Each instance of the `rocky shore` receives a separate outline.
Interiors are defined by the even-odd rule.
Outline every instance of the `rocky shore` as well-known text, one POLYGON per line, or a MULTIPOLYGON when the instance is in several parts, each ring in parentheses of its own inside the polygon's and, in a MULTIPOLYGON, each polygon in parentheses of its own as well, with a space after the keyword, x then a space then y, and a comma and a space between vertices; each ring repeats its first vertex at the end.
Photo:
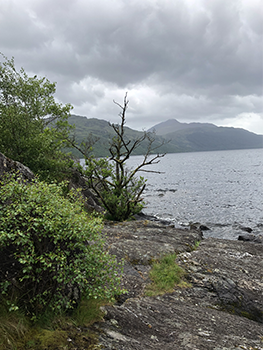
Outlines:
MULTIPOLYGON (((115 350, 182 350, 186 349, 193 350, 263 350, 263 238, 250 235, 242 235, 239 241, 224 240, 213 238, 203 239, 201 228, 177 229, 162 222, 154 222, 145 217, 140 220, 121 223, 106 223, 102 233, 106 238, 106 248, 119 259, 124 259, 124 272, 122 278, 122 285, 128 291, 120 297, 115 305, 104 307, 105 314, 104 321, 94 324, 89 330, 98 340, 97 346, 80 348, 115 350), (145 297, 145 288, 150 281, 149 272, 153 261, 168 253, 177 253, 176 261, 186 272, 187 288, 177 288, 171 293, 153 297, 145 297)), ((0 152, 0 177, 7 172, 16 171, 30 181, 35 175, 26 167, 5 157, 0 152)), ((71 187, 81 187, 81 178, 75 183, 71 187)), ((83 188, 83 195, 91 196, 87 188, 83 188)), ((94 206, 94 198, 89 205, 94 206)), ((78 349, 72 344, 72 349, 78 349)))
POLYGON ((263 349, 263 244, 253 242, 222 240, 213 238, 203 239, 201 231, 192 229, 180 229, 147 220, 141 220, 132 222, 105 224, 104 232, 107 237, 107 242, 109 251, 125 261, 123 278, 122 283, 127 293, 121 297, 116 305, 104 307, 105 315, 104 321, 94 325, 99 339, 99 348, 104 349, 127 350, 134 349, 139 350, 154 349, 171 350, 177 349, 206 350, 263 349), (177 263, 187 271, 186 277, 191 286, 183 289, 175 288, 172 293, 154 297, 146 297, 144 293, 145 287, 150 281, 148 276, 153 260, 172 252, 177 252, 177 263))

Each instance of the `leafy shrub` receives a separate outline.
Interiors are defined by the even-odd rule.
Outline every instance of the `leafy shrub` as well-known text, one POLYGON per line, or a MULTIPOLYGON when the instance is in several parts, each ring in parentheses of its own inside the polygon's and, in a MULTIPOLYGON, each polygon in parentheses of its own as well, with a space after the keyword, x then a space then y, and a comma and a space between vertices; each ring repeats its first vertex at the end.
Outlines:
POLYGON ((11 159, 18 161, 29 167, 34 173, 39 175, 41 179, 48 180, 58 180, 65 179, 68 174, 68 169, 73 165, 68 157, 62 152, 67 145, 66 139, 69 135, 72 129, 68 122, 69 114, 72 108, 70 104, 62 105, 55 101, 56 84, 49 81, 48 79, 35 76, 30 78, 23 68, 16 70, 14 59, 9 59, 0 53, 0 146, 1 152, 11 159))
POLYGON ((77 192, 70 192, 65 199, 65 184, 60 185, 50 184, 36 180, 29 184, 11 177, 0 183, 0 292, 12 309, 21 308, 34 317, 48 309, 57 310, 72 308, 78 299, 80 293, 88 298, 110 298, 114 295, 120 293, 118 271, 120 267, 113 256, 109 255, 103 248, 104 242, 100 235, 101 223, 100 218, 88 217, 83 208, 83 203, 77 192))
MULTIPOLYGON (((95 191, 106 211, 106 218, 110 220, 119 221, 123 221, 140 212, 143 208, 143 203, 140 197, 145 187, 146 180, 141 177, 137 178, 127 170, 116 171, 116 167, 112 163, 109 158, 105 158, 95 159, 93 156, 86 160, 86 166, 85 175, 88 181, 88 185, 95 191)), ((125 166, 121 164, 122 168, 125 166)))

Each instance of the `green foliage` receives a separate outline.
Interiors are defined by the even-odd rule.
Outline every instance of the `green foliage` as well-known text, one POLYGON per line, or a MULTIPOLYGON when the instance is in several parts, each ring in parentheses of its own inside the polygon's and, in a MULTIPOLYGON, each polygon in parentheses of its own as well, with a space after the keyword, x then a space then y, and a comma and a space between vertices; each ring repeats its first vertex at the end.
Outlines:
POLYGON ((185 271, 175 263, 176 254, 168 254, 163 257, 160 261, 154 263, 150 272, 150 277, 152 282, 146 289, 146 295, 148 296, 161 295, 159 294, 169 293, 173 292, 176 284, 180 287, 185 287, 190 285, 182 280, 182 278, 185 274, 185 271))
MULTIPOLYGON (((80 144, 87 139, 87 135, 93 135, 97 140, 93 147, 92 153, 93 153, 95 157, 110 157, 109 146, 110 145, 112 138, 116 135, 111 125, 105 120, 100 119, 83 117, 74 115, 71 115, 69 119, 69 123, 75 127, 72 133, 76 142, 80 144)), ((140 138, 144 136, 144 132, 135 130, 134 130, 126 126, 124 127, 126 140, 131 140, 131 143, 140 138)), ((173 152, 175 149, 170 147, 169 143, 163 144, 164 138, 155 134, 155 145, 160 146, 159 151, 163 153, 173 152)), ((148 140, 146 139, 141 142, 141 144, 133 151, 132 155, 142 155, 146 153, 148 148, 148 140)), ((78 158, 83 158, 82 153, 75 148, 71 148, 70 151, 78 158)))
POLYGON ((43 179, 61 179, 65 170, 70 166, 69 159, 61 150, 67 145, 66 139, 72 128, 67 122, 70 111, 72 107, 68 104, 64 106, 55 102, 54 94, 56 90, 55 83, 51 83, 45 78, 29 77, 22 68, 18 72, 15 67, 14 59, 8 59, 2 55, 5 60, 0 66, 0 151, 10 158, 20 162, 27 166, 34 172, 38 174, 43 179))
MULTIPOLYGON (((124 169, 118 172, 118 167, 120 167, 120 163, 113 164, 109 158, 96 159, 91 157, 86 160, 86 169, 85 174, 88 180, 88 185, 95 190, 100 199, 102 204, 107 211, 106 218, 111 220, 122 221, 127 219, 141 211, 143 207, 140 196, 145 186, 146 181, 141 176, 139 179, 134 177, 134 174, 127 172, 129 171, 124 172, 124 169)), ((125 164, 121 164, 122 168, 125 164)))
POLYGON ((58 312, 64 309, 69 309, 73 307, 79 297, 75 295, 79 293, 85 298, 110 298, 120 293, 118 271, 121 271, 121 266, 116 262, 115 257, 110 255, 103 249, 104 242, 100 235, 101 219, 87 216, 80 196, 75 192, 69 192, 66 199, 64 195, 65 186, 45 183, 37 180, 29 184, 25 184, 22 180, 10 178, 0 185, 0 289, 3 298, 9 303, 9 311, 19 308, 34 317, 49 309, 58 312))
POLYGON ((71 315, 65 314, 55 315, 51 313, 45 315, 45 321, 43 324, 43 316, 34 324, 19 311, 11 312, 2 304, 0 306, 0 350, 25 350, 34 349, 42 350, 49 349, 49 350, 81 348, 95 348, 97 343, 97 335, 86 329, 95 322, 102 321, 104 314, 100 307, 108 303, 104 300, 96 299, 84 299, 75 311, 71 315), (69 339, 75 340, 71 343, 69 339))
POLYGON ((198 248, 201 242, 202 241, 196 241, 194 245, 194 250, 198 248))

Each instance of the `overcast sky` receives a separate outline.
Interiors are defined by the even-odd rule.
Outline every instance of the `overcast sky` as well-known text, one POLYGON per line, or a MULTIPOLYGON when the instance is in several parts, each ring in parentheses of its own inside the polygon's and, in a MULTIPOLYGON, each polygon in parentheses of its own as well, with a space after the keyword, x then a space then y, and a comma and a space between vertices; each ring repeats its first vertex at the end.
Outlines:
POLYGON ((181 122, 209 122, 221 126, 241 127, 256 133, 263 134, 263 119, 262 42, 263 8, 261 0, 0 0, 0 51, 9 58, 14 57, 17 68, 23 67, 31 75, 46 76, 51 82, 57 82, 57 99, 64 104, 71 103, 74 107, 72 114, 98 118, 113 122, 118 122, 119 107, 113 103, 113 99, 121 104, 126 91, 128 92, 129 106, 127 114, 127 126, 140 130, 146 130, 157 123, 174 118, 181 122))

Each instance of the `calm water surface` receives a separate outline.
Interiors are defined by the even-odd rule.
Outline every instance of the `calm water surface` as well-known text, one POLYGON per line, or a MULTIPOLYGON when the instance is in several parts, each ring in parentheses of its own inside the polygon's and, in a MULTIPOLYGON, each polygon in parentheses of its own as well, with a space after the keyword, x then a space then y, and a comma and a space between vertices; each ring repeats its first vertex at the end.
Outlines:
MULTIPOLYGON (((144 213, 171 220, 177 227, 187 225, 192 222, 198 222, 209 227, 211 231, 204 231, 205 236, 212 236, 220 238, 236 239, 241 232, 240 226, 251 227, 255 235, 263 232, 263 149, 256 149, 252 150, 243 150, 185 153, 168 154, 160 160, 159 164, 150 166, 145 169, 164 172, 162 174, 146 173, 139 173, 148 179, 144 197, 146 205, 144 213)), ((140 162, 142 156, 133 156, 129 161, 128 165, 132 167, 140 162)))

